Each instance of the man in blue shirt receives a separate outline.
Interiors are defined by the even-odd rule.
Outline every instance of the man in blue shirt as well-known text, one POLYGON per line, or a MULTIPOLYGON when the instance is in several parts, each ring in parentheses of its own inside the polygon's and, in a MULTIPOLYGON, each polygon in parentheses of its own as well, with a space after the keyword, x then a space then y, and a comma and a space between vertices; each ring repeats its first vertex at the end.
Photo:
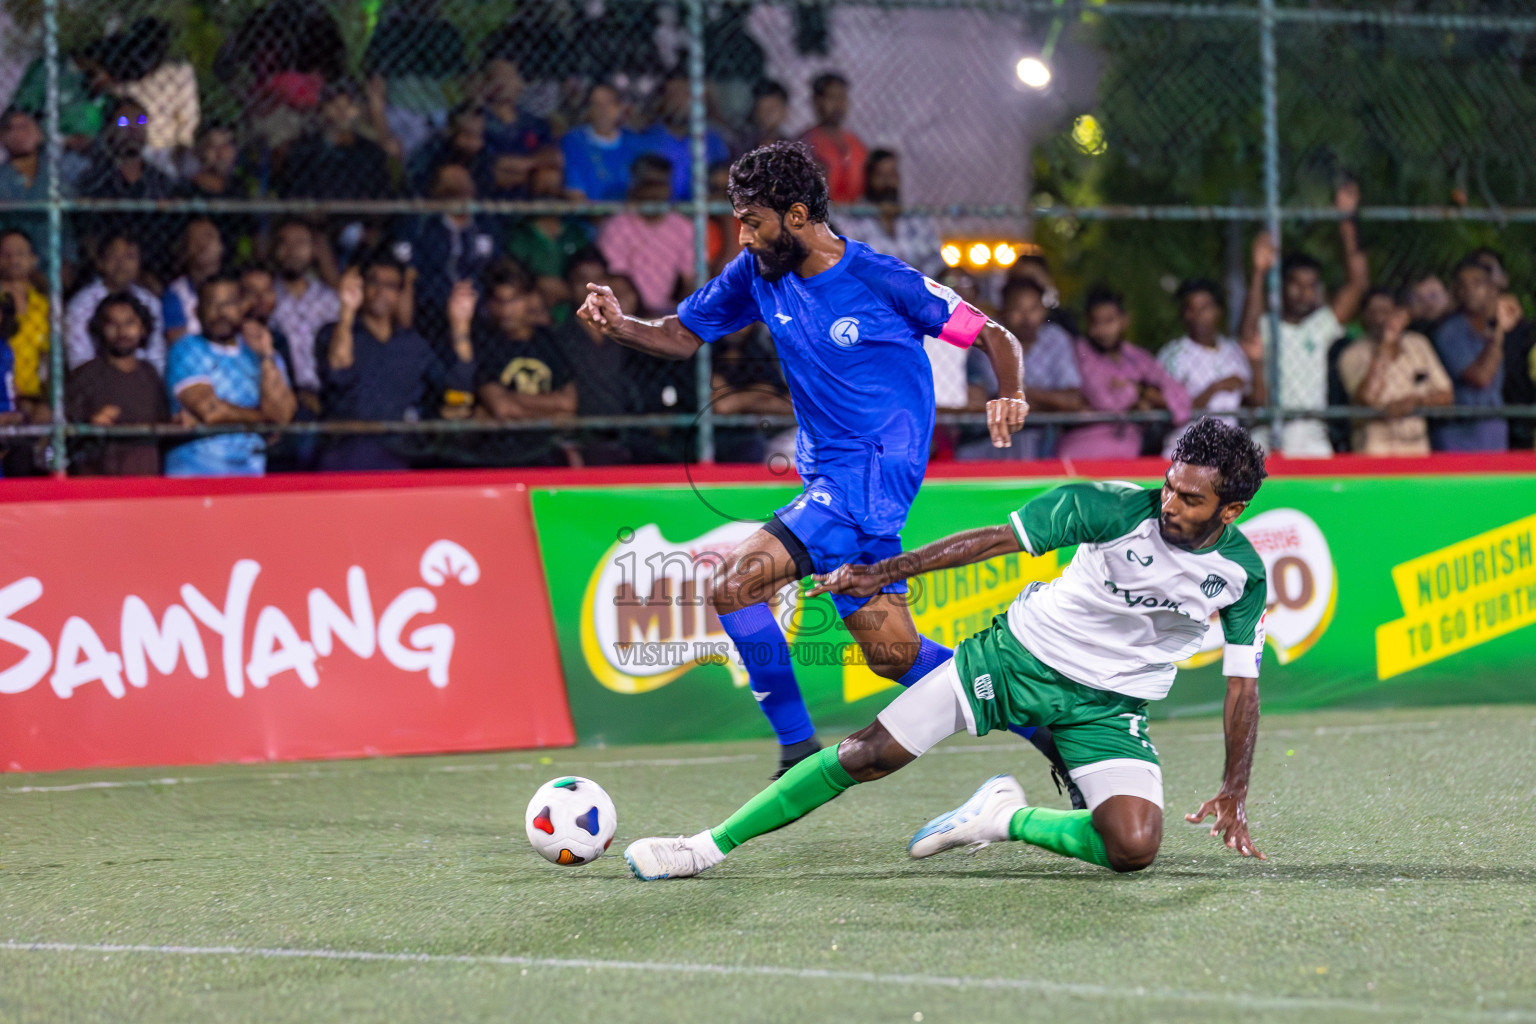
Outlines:
MULTIPOLYGON (((199 423, 286 424, 292 420, 297 405, 282 358, 275 352, 271 333, 257 321, 246 319, 239 278, 223 272, 203 281, 198 290, 198 308, 203 334, 183 338, 172 347, 167 357, 166 383, 172 416, 186 414, 199 423)), ((265 444, 260 434, 250 432, 209 435, 183 444, 166 453, 165 476, 262 476, 265 471, 265 444)))
MULTIPOLYGON (((1457 268, 1454 287, 1460 310, 1436 330, 1433 345, 1453 383, 1455 405, 1483 407, 1503 405, 1505 334, 1518 323, 1518 317, 1500 310, 1499 293, 1485 265, 1470 255, 1457 268)), ((1503 451, 1508 449, 1508 422, 1501 418, 1492 417, 1476 419, 1431 421, 1431 440, 1434 451, 1503 451)))
MULTIPOLYGON (((781 741, 781 772, 820 749, 796 683, 786 640, 765 599, 793 581, 847 562, 873 562, 901 551, 899 534, 925 471, 935 412, 932 372, 923 345, 925 335, 986 352, 998 377, 1000 397, 987 404, 988 426, 994 445, 1006 447, 1025 419, 1022 355, 1018 340, 954 294, 901 262, 830 231, 826 180, 807 146, 783 141, 752 151, 732 166, 728 194, 741 225, 742 253, 717 277, 683 302, 677 315, 650 322, 625 316, 609 287, 591 284, 580 316, 623 344, 662 358, 687 359, 700 348, 757 321, 767 325, 776 345, 799 423, 796 464, 805 491, 729 556, 710 580, 710 600, 749 671, 750 685, 781 741)), ((917 634, 900 582, 867 599, 835 594, 834 604, 874 672, 907 686, 950 657, 952 651, 917 634)))

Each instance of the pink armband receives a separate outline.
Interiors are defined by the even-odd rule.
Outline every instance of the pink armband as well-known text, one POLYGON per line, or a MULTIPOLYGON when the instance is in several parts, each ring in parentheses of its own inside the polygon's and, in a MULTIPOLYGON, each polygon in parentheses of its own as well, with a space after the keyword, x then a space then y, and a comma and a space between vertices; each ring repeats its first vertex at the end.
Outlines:
POLYGON ((968 348, 973 344, 988 320, 987 316, 968 303, 962 301, 956 307, 938 336, 940 340, 961 348, 968 348))

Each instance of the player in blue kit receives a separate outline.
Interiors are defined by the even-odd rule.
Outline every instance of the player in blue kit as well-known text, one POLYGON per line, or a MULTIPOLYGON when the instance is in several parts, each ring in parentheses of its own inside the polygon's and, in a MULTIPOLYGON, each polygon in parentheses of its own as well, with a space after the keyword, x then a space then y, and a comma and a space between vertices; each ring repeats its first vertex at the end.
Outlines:
MULTIPOLYGON (((625 315, 608 287, 592 284, 579 315, 622 344, 662 358, 690 359, 699 348, 758 321, 768 325, 783 368, 798 422, 796 466, 804 492, 726 558, 711 580, 709 598, 747 667, 751 688, 781 743, 780 774, 820 748, 795 679, 785 637, 766 601, 792 581, 851 562, 872 562, 901 552, 900 532, 924 476, 935 414, 932 371, 923 346, 925 336, 985 351, 999 382, 999 398, 987 403, 987 422, 994 446, 1006 447, 1025 420, 1022 348, 1012 335, 952 292, 904 263, 830 230, 826 180, 807 146, 782 141, 747 153, 731 167, 728 194, 741 225, 742 252, 714 279, 683 301, 676 315, 648 321, 625 315)), ((833 594, 838 613, 875 673, 907 686, 952 656, 950 649, 918 635, 904 596, 908 585, 900 580, 870 598, 833 594)), ((1036 744, 1051 753, 1044 736, 1036 744)))

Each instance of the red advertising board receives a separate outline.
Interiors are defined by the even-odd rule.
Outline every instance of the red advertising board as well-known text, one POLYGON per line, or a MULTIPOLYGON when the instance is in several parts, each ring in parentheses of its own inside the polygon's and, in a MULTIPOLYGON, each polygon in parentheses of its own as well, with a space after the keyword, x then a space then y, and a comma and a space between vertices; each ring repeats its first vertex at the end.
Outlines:
POLYGON ((478 485, 29 501, 0 504, 0 770, 31 771, 111 765, 175 764, 332 757, 572 744, 574 740, 526 490, 520 483, 478 485))

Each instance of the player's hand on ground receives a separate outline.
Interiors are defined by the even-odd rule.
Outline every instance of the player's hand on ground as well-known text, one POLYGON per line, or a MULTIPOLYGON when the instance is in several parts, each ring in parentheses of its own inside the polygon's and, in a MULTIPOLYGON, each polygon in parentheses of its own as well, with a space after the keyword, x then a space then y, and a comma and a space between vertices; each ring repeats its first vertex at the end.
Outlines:
POLYGON ((588 294, 578 311, 578 317, 603 330, 611 329, 623 319, 623 312, 611 288, 605 285, 587 283, 588 294))
POLYGON ((890 581, 875 566, 859 564, 844 564, 831 572, 812 576, 816 583, 805 596, 810 597, 831 593, 860 597, 874 596, 890 581))
POLYGON ((1029 408, 1027 401, 1022 398, 1000 398, 989 401, 986 407, 989 432, 995 448, 1011 447, 1011 435, 1021 429, 1027 416, 1029 408))
POLYGON ((1192 824, 1201 824, 1209 817, 1215 816, 1210 835, 1221 837, 1228 848, 1236 851, 1243 857, 1255 857, 1260 860, 1268 860, 1254 845, 1249 834, 1244 797, 1225 793, 1220 793, 1215 797, 1203 803, 1197 812, 1185 816, 1185 820, 1192 824))

